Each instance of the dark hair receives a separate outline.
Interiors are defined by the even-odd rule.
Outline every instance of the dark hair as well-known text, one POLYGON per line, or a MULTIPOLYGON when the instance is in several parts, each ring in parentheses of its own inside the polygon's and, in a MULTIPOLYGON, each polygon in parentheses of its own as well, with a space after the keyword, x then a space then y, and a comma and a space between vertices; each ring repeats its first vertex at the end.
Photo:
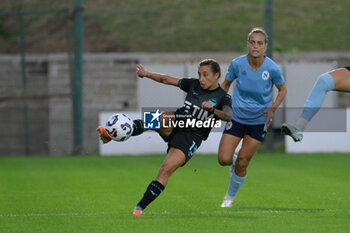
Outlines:
POLYGON ((255 33, 261 33, 265 38, 265 43, 268 43, 268 36, 266 32, 264 31, 265 30, 259 27, 255 27, 257 28, 253 28, 248 35, 248 39, 247 40, 249 41, 252 34, 255 33))
POLYGON ((204 66, 208 65, 210 66, 212 71, 214 74, 219 73, 219 79, 221 75, 221 70, 220 66, 216 60, 212 59, 205 59, 203 60, 199 63, 199 66, 204 66))

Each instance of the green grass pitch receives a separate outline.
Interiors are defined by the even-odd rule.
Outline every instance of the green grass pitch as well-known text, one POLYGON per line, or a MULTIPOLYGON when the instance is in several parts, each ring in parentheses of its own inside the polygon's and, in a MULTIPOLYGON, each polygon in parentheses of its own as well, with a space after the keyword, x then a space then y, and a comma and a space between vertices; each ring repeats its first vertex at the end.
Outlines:
POLYGON ((145 215, 141 217, 131 217, 132 209, 142 196, 149 183, 155 176, 165 156, 113 157, 21 157, 14 158, 4 157, 0 158, 0 232, 85 232, 153 232, 245 232, 318 232, 350 232, 350 154, 318 154, 306 155, 272 154, 258 153, 251 162, 248 173, 248 177, 237 196, 232 208, 219 208, 228 184, 228 168, 219 166, 215 155, 197 155, 185 166, 176 171, 162 195, 145 210, 145 215))

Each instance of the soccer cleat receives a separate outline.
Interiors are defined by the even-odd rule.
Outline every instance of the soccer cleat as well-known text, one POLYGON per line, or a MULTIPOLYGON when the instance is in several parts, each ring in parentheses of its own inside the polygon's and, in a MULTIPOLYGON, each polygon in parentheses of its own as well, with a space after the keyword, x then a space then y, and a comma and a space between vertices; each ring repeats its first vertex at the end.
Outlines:
POLYGON ((100 126, 96 129, 99 134, 100 139, 104 144, 110 142, 111 140, 110 136, 108 134, 104 128, 100 126))
POLYGON ((295 143, 296 142, 300 142, 303 138, 303 133, 300 128, 296 125, 295 124, 291 124, 283 123, 281 127, 281 132, 286 135, 291 136, 295 143))
POLYGON ((233 157, 233 164, 229 166, 229 176, 231 177, 235 169, 235 165, 238 155, 235 153, 233 157))
POLYGON ((133 216, 143 216, 143 212, 142 208, 141 208, 137 206, 138 207, 135 207, 132 213, 133 216))
POLYGON ((221 207, 225 208, 228 207, 232 207, 233 202, 234 198, 235 197, 229 196, 231 195, 226 194, 221 205, 221 207))

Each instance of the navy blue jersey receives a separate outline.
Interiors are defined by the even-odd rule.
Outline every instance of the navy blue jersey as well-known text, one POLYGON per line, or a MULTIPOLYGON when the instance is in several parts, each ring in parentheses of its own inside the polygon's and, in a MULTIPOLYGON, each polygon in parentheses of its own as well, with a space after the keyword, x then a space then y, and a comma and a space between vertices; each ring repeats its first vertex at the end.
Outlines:
MULTIPOLYGON (((206 101, 210 102, 216 109, 221 110, 225 107, 231 108, 232 104, 231 96, 226 93, 220 86, 213 90, 205 90, 201 87, 198 79, 181 79, 179 82, 179 87, 187 93, 183 107, 176 110, 176 119, 195 119, 195 121, 199 121, 218 120, 218 119, 214 114, 207 111, 201 108, 202 103, 206 101)), ((212 128, 212 124, 208 127, 192 127, 189 129, 204 140, 206 140, 212 128)))

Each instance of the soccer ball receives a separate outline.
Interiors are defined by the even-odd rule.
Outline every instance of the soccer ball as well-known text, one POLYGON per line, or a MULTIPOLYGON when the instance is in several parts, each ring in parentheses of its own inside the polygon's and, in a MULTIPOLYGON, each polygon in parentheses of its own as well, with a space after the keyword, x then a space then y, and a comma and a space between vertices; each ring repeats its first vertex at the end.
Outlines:
POLYGON ((133 132, 133 121, 126 115, 121 113, 117 113, 117 114, 112 115, 108 120, 105 127, 106 131, 111 138, 112 139, 116 141, 125 141, 130 137, 133 132))

